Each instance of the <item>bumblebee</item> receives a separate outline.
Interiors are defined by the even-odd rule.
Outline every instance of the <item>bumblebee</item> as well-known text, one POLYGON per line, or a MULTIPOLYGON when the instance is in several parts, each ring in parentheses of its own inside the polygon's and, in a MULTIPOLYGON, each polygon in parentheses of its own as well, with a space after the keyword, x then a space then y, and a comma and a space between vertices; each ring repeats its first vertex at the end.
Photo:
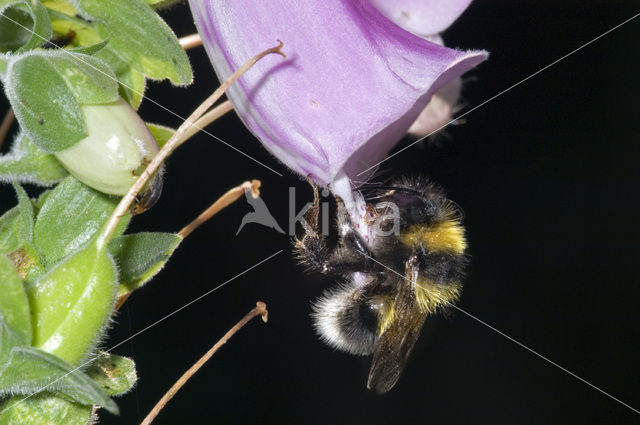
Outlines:
POLYGON ((364 192, 365 212, 354 219, 338 198, 337 226, 339 239, 335 247, 329 248, 326 236, 318 232, 319 198, 315 187, 315 202, 307 213, 304 235, 294 240, 294 248, 297 258, 311 270, 340 278, 342 283, 327 292, 314 303, 312 314, 319 337, 330 346, 357 355, 373 355, 366 388, 382 393, 389 391, 397 382, 427 317, 450 306, 459 299, 462 287, 463 270, 466 262, 465 251, 467 247, 461 212, 458 206, 446 198, 442 190, 424 178, 404 179, 394 181, 391 185, 374 187, 364 192), (362 232, 363 228, 377 230, 371 233, 362 232))

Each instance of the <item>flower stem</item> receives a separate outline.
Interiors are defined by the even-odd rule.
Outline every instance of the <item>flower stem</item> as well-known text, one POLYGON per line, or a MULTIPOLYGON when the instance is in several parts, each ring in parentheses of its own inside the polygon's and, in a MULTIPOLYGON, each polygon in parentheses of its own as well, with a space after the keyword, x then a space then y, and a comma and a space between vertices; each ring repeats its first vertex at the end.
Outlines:
POLYGON ((260 316, 265 323, 267 321, 268 313, 265 303, 258 301, 255 307, 248 313, 237 323, 203 356, 180 377, 153 408, 141 423, 141 425, 149 425, 171 399, 184 385, 218 350, 224 344, 238 331, 247 323, 255 317, 260 316))
POLYGON ((182 143, 190 138, 198 132, 202 130, 211 123, 215 121, 222 116, 234 109, 231 102, 227 100, 209 111, 196 121, 194 125, 188 128, 183 137, 182 143))
POLYGON ((178 233, 181 237, 185 238, 197 228, 227 206, 239 199, 242 195, 248 191, 251 191, 253 196, 255 197, 259 196, 259 188, 262 183, 258 180, 252 180, 251 182, 247 181, 236 187, 231 189, 219 198, 208 208, 195 219, 179 231, 178 233))
POLYGON ((15 116, 13 111, 14 110, 10 108, 6 113, 0 125, 0 148, 1 148, 6 137, 14 120, 15 116))
POLYGON ((199 34, 195 33, 184 37, 182 37, 178 40, 180 44, 180 45, 184 50, 188 50, 202 45, 202 40, 199 34))
POLYGON ((257 62, 265 56, 274 53, 287 57, 280 51, 284 43, 280 42, 278 46, 266 50, 247 61, 216 89, 213 94, 202 103, 183 123, 153 159, 142 173, 138 179, 124 196, 119 203, 109 218, 98 237, 97 245, 100 250, 105 249, 107 244, 121 219, 129 210, 136 197, 153 175, 160 167, 165 159, 179 146, 184 142, 184 136, 188 129, 195 124, 216 101, 222 96, 229 86, 237 80, 257 62))
MULTIPOLYGON (((218 199, 195 219, 177 233, 184 239, 201 225, 210 219, 220 211, 239 199, 245 192, 250 190, 253 197, 259 196, 259 189, 261 185, 261 181, 253 179, 251 182, 247 181, 238 186, 229 190, 218 199)), ((116 302, 114 309, 118 311, 134 291, 119 296, 116 302)))

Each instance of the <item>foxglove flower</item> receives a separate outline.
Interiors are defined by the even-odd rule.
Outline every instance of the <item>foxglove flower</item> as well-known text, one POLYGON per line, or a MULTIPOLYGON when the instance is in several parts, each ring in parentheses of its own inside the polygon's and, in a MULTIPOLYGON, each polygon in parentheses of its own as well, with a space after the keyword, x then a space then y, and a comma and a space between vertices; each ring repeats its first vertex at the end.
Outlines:
POLYGON ((345 201, 354 218, 363 204, 353 197, 352 181, 363 181, 370 177, 371 170, 405 134, 435 93, 486 58, 487 52, 453 50, 427 40, 448 26, 466 6, 469 1, 453 0, 403 0, 271 0, 190 0, 191 9, 204 44, 218 77, 223 81, 248 58, 282 40, 287 60, 273 55, 264 58, 228 90, 227 94, 240 118, 270 152, 291 169, 323 186, 327 186, 345 201), (412 5, 412 14, 424 11, 415 27, 399 22, 405 14, 393 15, 395 6, 412 5), (418 36, 402 28, 398 23, 422 35, 418 36))
MULTIPOLYGON (((190 0, 191 8, 207 51, 219 78, 225 79, 249 57, 270 46, 278 39, 284 42, 287 61, 275 56, 265 58, 229 89, 228 94, 236 110, 247 126, 275 156, 300 175, 310 177, 321 185, 329 185, 342 173, 348 177, 354 177, 383 158, 391 147, 404 135, 411 124, 438 90, 486 58, 486 53, 479 51, 463 52, 442 47, 406 31, 380 12, 379 7, 389 16, 394 4, 400 6, 409 1, 365 0, 276 0, 267 2, 259 0, 190 0)), ((431 19, 419 19, 432 25, 415 25, 409 29, 423 28, 424 35, 435 34, 448 26, 468 3, 458 0, 422 1, 423 9, 432 9, 431 19)))
POLYGON ((442 32, 451 25, 468 6, 472 0, 369 0, 382 14, 404 29, 424 38, 428 39, 442 32))
MULTIPOLYGON (((444 45, 439 33, 445 30, 470 4, 472 0, 371 0, 372 4, 384 15, 406 30, 437 44, 444 45)), ((420 137, 429 135, 439 130, 449 122, 457 105, 462 85, 461 78, 456 78, 448 83, 434 94, 429 102, 408 130, 410 134, 420 137)))

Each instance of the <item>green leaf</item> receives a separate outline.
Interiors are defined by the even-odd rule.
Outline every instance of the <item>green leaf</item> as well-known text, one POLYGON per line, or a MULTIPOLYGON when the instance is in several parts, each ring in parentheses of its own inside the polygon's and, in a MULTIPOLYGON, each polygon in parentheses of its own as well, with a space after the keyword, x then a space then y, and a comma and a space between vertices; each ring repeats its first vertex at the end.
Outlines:
POLYGON ((105 40, 85 47, 74 47, 67 49, 69 52, 78 53, 89 55, 93 55, 101 50, 107 46, 109 40, 105 40))
POLYGON ((147 4, 148 4, 155 9, 161 9, 172 6, 180 2, 182 0, 145 0, 147 4))
MULTIPOLYGON (((167 78, 177 85, 191 84, 193 78, 187 55, 181 47, 175 35, 162 19, 142 0, 104 0, 100 1, 78 0, 79 8, 94 25, 103 40, 109 39, 108 47, 96 54, 113 67, 120 80, 134 98, 141 98, 144 88, 144 77, 159 80, 167 78)), ((140 101, 136 101, 133 105, 137 107, 140 101)))
POLYGON ((14 207, 8 211, 2 216, 0 218, 0 254, 6 254, 18 248, 22 242, 21 237, 23 226, 23 219, 20 215, 20 211, 18 207, 14 207))
POLYGON ((33 208, 31 202, 26 193, 21 187, 16 184, 14 186, 18 199, 18 206, 6 212, 0 219, 0 254, 12 252, 16 249, 24 242, 30 242, 33 238, 33 208))
POLYGON ((122 58, 111 48, 107 48, 99 55, 111 65, 115 72, 120 83, 120 96, 127 101, 133 108, 137 110, 141 103, 146 89, 146 82, 145 75, 135 68, 134 64, 126 61, 122 58))
POLYGON ((117 295, 126 294, 143 285, 162 269, 183 238, 177 234, 167 233, 138 233, 119 236, 110 241, 108 248, 118 266, 120 279, 120 288, 117 295))
MULTIPOLYGON (((101 228, 117 205, 119 198, 107 195, 86 186, 70 175, 65 179, 49 193, 37 216, 34 231, 34 245, 42 257, 47 268, 74 252, 87 243, 101 228)), ((122 221, 123 228, 131 217, 127 215, 122 221)))
POLYGON ((27 398, 23 396, 14 396, 10 398, 2 405, 0 405, 0 425, 56 425, 60 424, 69 425, 85 425, 89 424, 92 416, 92 406, 86 406, 63 399, 49 393, 44 392, 27 398))
POLYGON ((21 246, 7 255, 7 256, 14 266, 22 280, 26 282, 32 282, 46 272, 39 254, 31 244, 27 242, 23 242, 21 246))
MULTIPOLYGON (((64 78, 67 85, 74 95, 77 100, 80 104, 104 104, 114 102, 118 100, 118 84, 115 75, 107 64, 95 57, 85 54, 75 52, 59 50, 53 50, 49 61, 57 73, 64 78)), ((89 46, 95 48, 95 46, 89 46)))
POLYGON ((4 80, 5 79, 8 66, 8 59, 7 55, 0 53, 0 80, 4 80))
POLYGON ((0 372, 0 395, 11 395, 15 394, 30 395, 44 390, 57 393, 83 405, 97 405, 105 408, 115 414, 119 413, 117 406, 96 382, 84 373, 56 356, 33 347, 13 347, 8 363, 0 372))
POLYGON ((34 199, 33 202, 34 210, 37 216, 40 210, 44 204, 47 198, 53 191, 53 189, 49 189, 42 192, 37 199, 34 199))
POLYGON ((40 46, 52 36, 52 29, 47 10, 39 1, 33 0, 30 1, 22 0, 16 1, 0 1, 0 36, 0 51, 24 51, 36 48, 40 46))
POLYGON ((22 280, 15 269, 12 263, 4 256, 0 254, 0 366, 0 371, 8 356, 11 348, 17 345, 26 345, 30 344, 32 337, 32 332, 29 306, 22 280))
POLYGON ((54 155, 46 153, 37 147, 24 133, 20 133, 13 142, 11 149, 9 153, 0 157, 0 181, 11 181, 15 180, 24 183, 30 183, 42 185, 52 185, 60 180, 68 174, 67 170, 59 162, 54 155))
POLYGON ((23 224, 21 234, 21 240, 29 242, 33 240, 33 206, 27 194, 21 186, 14 182, 13 184, 18 200, 18 209, 23 220, 23 224))
POLYGON ((59 37, 66 37, 73 36, 70 45, 73 46, 92 46, 106 41, 101 38, 92 24, 76 16, 76 10, 71 6, 66 3, 60 2, 47 2, 46 5, 49 10, 49 14, 51 21, 54 34, 59 37))
POLYGON ((70 2, 66 0, 41 0, 41 3, 51 12, 53 11, 63 13, 72 16, 76 15, 77 12, 75 8, 72 4, 73 0, 70 2))
POLYGON ((36 145, 47 152, 56 152, 72 146, 87 136, 87 131, 79 104, 113 103, 118 97, 116 78, 107 64, 92 56, 59 50, 43 50, 18 57, 8 65, 6 80, 6 91, 20 126, 36 145))
POLYGON ((150 123, 146 123, 146 125, 158 144, 160 148, 169 140, 174 133, 176 129, 158 124, 150 123))
POLYGON ((10 64, 7 74, 6 83, 7 94, 21 127, 28 135, 36 145, 48 152, 54 152, 73 145, 87 136, 86 130, 78 103, 63 79, 48 62, 43 56, 34 55, 25 57, 10 64))
POLYGON ((94 239, 88 246, 63 260, 47 273, 35 282, 26 284, 26 290, 31 309, 33 332, 33 345, 55 355, 72 364, 77 364, 94 348, 106 325, 113 308, 117 286, 117 278, 114 263, 104 250, 99 250, 94 239))
POLYGON ((133 388, 137 380, 137 374, 135 364, 132 359, 104 352, 101 352, 97 360, 93 362, 86 372, 88 376, 94 380, 110 396, 115 396, 123 394, 133 388))

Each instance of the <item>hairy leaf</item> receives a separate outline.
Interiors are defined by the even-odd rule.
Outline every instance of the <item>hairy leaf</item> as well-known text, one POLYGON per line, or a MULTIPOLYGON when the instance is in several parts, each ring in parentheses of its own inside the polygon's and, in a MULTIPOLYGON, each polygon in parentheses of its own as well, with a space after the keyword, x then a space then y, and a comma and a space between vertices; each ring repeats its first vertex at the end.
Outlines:
POLYGON ((20 133, 15 139, 9 153, 0 157, 0 181, 11 181, 15 180, 24 183, 30 183, 42 185, 52 185, 60 180, 68 174, 66 170, 53 155, 45 152, 36 146, 24 133, 20 133))
POLYGON ((72 146, 87 136, 87 131, 79 104, 92 104, 113 102, 118 99, 117 83, 114 75, 107 64, 92 56, 67 51, 59 50, 44 50, 17 57, 9 63, 6 79, 6 92, 22 130, 29 136, 33 143, 47 152, 56 152, 72 146))
POLYGON ((5 253, 9 253, 15 250, 24 242, 30 242, 33 238, 33 208, 30 200, 22 188, 16 184, 14 184, 18 199, 18 206, 6 212, 0 219, 0 254, 5 253))
POLYGON ((24 51, 36 48, 40 46, 51 37, 52 33, 51 25, 46 8, 38 1, 28 1, 24 0, 10 1, 0 1, 0 51, 24 51))
POLYGON ((137 380, 137 374, 135 364, 132 359, 104 352, 102 352, 86 371, 87 375, 100 385, 109 396, 115 396, 123 394, 133 388, 137 380))
MULTIPOLYGON (((43 258, 45 265, 49 267, 61 259, 77 250, 91 239, 106 221, 118 202, 119 198, 107 195, 90 188, 70 175, 49 193, 37 216, 34 232, 34 245, 43 258)), ((129 218, 128 214, 122 221, 121 229, 123 229, 129 218)))
POLYGON ((14 186, 18 200, 18 208, 20 212, 20 215, 23 219, 23 226, 21 234, 21 240, 29 242, 33 239, 33 207, 29 198, 27 194, 21 186, 14 182, 13 186, 14 186))
POLYGON ((113 413, 119 413, 116 405, 97 383, 79 369, 72 366, 56 356, 33 347, 14 347, 11 352, 8 363, 0 372, 0 395, 12 395, 16 394, 29 395, 43 391, 54 392, 84 405, 97 405, 105 408, 113 413))
POLYGON ((180 2, 182 0, 145 0, 147 4, 148 4, 155 9, 161 9, 172 6, 180 2))
POLYGON ((59 2, 55 4, 47 2, 46 5, 49 9, 49 14, 51 21, 53 30, 56 35, 60 37, 69 37, 69 46, 91 46, 106 41, 102 39, 90 22, 76 16, 77 14, 76 9, 67 3, 59 2))
POLYGON ((55 355, 72 364, 78 364, 96 344, 104 329, 113 308, 117 286, 117 278, 114 264, 105 251, 99 250, 95 241, 84 248, 60 262, 46 274, 33 283, 27 283, 26 290, 32 314, 33 338, 33 345, 55 355))
POLYGON ((0 371, 1 371, 12 347, 19 345, 27 345, 31 342, 32 336, 32 332, 29 306, 23 283, 13 265, 4 255, 0 255, 0 371))
POLYGON ((49 393, 44 392, 27 398, 24 396, 17 395, 10 398, 0 405, 0 425, 56 425, 60 424, 69 425, 88 425, 92 415, 92 407, 83 405, 66 400, 49 393))
POLYGON ((160 124, 146 123, 146 125, 158 144, 160 148, 169 140, 174 133, 176 129, 161 125, 160 124))
POLYGON ((101 37, 109 40, 108 46, 96 55, 111 65, 133 102, 134 107, 138 106, 144 90, 144 77, 158 80, 169 79, 174 83, 183 85, 192 83, 192 74, 187 56, 174 34, 162 19, 142 0, 106 0, 100 1, 78 0, 79 9, 90 20, 94 21, 94 26, 101 37))
POLYGON ((158 273, 164 266, 174 251, 183 239, 178 234, 164 233, 138 233, 116 237, 109 244, 109 250, 118 266, 120 273, 120 283, 119 296, 130 292, 141 286, 158 273))
POLYGON ((16 206, 8 211, 0 217, 0 254, 5 254, 11 252, 19 247, 21 242, 21 237, 23 226, 23 219, 20 215, 20 209, 16 206))
POLYGON ((48 9, 50 13, 53 11, 65 13, 71 16, 75 15, 77 13, 75 8, 72 3, 74 1, 61 0, 41 0, 42 4, 48 9))
POLYGON ((46 271, 42 263, 42 260, 39 254, 31 244, 27 242, 23 242, 21 246, 7 255, 9 259, 13 264, 19 275, 25 282, 31 282, 41 276, 46 271))

